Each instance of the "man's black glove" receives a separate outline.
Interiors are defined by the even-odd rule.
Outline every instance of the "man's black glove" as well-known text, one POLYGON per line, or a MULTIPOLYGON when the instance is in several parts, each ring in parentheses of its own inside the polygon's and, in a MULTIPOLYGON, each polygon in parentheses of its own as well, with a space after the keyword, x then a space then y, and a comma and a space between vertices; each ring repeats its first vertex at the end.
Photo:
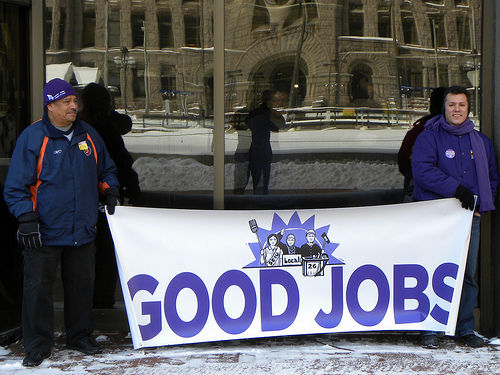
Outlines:
POLYGON ((115 206, 120 204, 119 203, 119 196, 120 198, 119 190, 116 188, 109 188, 105 191, 106 205, 107 211, 109 215, 113 215, 115 211, 115 206))
POLYGON ((474 208, 475 201, 473 193, 462 185, 459 185, 454 195, 454 197, 458 199, 462 203, 462 207, 466 209, 473 210, 474 208))
POLYGON ((38 213, 34 212, 29 212, 19 216, 18 220, 20 224, 18 228, 17 235, 17 241, 24 247, 28 249, 34 249, 42 247, 41 235, 40 231, 39 218, 38 213))

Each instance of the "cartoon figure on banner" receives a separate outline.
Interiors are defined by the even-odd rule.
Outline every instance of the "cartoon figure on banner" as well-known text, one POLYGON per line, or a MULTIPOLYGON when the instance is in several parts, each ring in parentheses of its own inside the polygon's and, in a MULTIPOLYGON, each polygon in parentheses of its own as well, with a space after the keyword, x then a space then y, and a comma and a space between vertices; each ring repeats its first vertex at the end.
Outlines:
MULTIPOLYGON (((329 260, 329 256, 324 252, 326 244, 331 243, 326 233, 322 233, 321 237, 323 238, 323 245, 321 249, 321 253, 307 257, 303 256, 302 261, 302 271, 304 276, 324 276, 324 269, 329 260)), ((305 245, 309 246, 309 242, 305 245)), ((306 236, 309 235, 309 230, 306 236)), ((314 235, 315 238, 315 232, 314 235)))
POLYGON ((278 235, 280 242, 278 245, 282 250, 283 251, 283 255, 293 255, 298 254, 299 249, 295 246, 295 242, 296 242, 295 236, 293 233, 289 233, 286 237, 286 239, 285 243, 281 242, 282 239, 286 231, 285 229, 282 229, 278 235))
POLYGON ((267 266, 282 266, 282 260, 283 252, 278 245, 279 240, 277 234, 270 234, 267 239, 267 244, 268 244, 265 248, 261 250, 261 255, 260 260, 261 264, 265 264, 267 266))
POLYGON ((332 265, 345 264, 339 259, 335 258, 332 254, 339 244, 331 242, 327 235, 330 225, 314 229, 314 215, 303 223, 299 219, 297 211, 295 212, 287 225, 275 212, 272 227, 270 230, 258 227, 256 219, 249 220, 249 224, 251 231, 257 236, 257 243, 248 243, 256 259, 244 268, 253 267, 278 267, 301 266, 303 276, 323 276, 326 265, 332 265), (321 233, 322 243, 316 238, 316 232, 321 233), (263 246, 261 239, 262 237, 267 238, 263 246), (297 244, 297 239, 304 239, 297 244), (287 240, 282 241, 283 237, 287 240))
POLYGON ((320 257, 322 253, 322 250, 319 245, 315 242, 316 240, 316 234, 314 230, 310 229, 311 230, 307 230, 305 237, 306 237, 306 243, 301 246, 298 252, 302 255, 303 259, 305 257, 320 257))

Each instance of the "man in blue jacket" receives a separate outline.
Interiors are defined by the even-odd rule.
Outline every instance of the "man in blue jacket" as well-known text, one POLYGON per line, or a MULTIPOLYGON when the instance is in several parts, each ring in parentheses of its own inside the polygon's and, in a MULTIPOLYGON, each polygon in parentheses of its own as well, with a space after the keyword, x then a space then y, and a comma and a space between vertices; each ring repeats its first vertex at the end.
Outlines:
MULTIPOLYGON (((484 346, 485 341, 474 333, 475 323, 473 312, 478 294, 478 286, 474 279, 479 248, 480 230, 480 219, 483 214, 495 209, 494 203, 498 184, 498 175, 493 146, 489 138, 474 129, 474 125, 468 117, 469 109, 469 101, 467 91, 461 87, 455 86, 447 89, 444 94, 443 114, 434 117, 427 122, 424 130, 417 139, 413 149, 412 168, 415 183, 413 197, 418 201, 454 197, 460 200, 463 208, 474 211, 468 255, 456 329, 456 337, 466 345, 472 347, 484 346), (479 198, 474 206, 474 196, 479 198)), ((427 332, 422 334, 422 346, 429 348, 438 348, 437 335, 433 332, 427 332)))
POLYGON ((99 194, 104 197, 109 215, 113 214, 119 193, 115 167, 98 133, 89 125, 77 119, 77 97, 71 85, 60 79, 53 79, 46 84, 43 91, 45 108, 43 118, 27 127, 18 138, 9 168, 4 190, 4 196, 10 212, 19 220, 17 238, 23 247, 24 267, 23 305, 22 317, 25 357, 22 364, 27 367, 38 366, 44 359, 49 357, 54 343, 53 332, 53 307, 52 288, 58 264, 61 260, 62 277, 64 288, 64 314, 67 347, 88 354, 98 354, 102 350, 91 337, 91 318, 95 247, 93 242, 96 230, 99 194))

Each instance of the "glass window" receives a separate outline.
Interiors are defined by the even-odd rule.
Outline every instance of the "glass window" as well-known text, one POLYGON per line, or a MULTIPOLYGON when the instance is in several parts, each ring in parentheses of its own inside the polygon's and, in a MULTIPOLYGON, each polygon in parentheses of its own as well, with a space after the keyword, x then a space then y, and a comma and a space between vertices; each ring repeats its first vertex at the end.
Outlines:
POLYGON ((194 15, 185 15, 184 19, 185 31, 185 36, 186 46, 193 47, 200 47, 201 43, 200 42, 200 20, 198 16, 194 15))
POLYGON ((377 13, 378 19, 378 32, 380 37, 391 37, 392 34, 391 29, 391 10, 389 6, 385 5, 380 5, 377 13))
POLYGON ((58 45, 59 49, 64 49, 65 47, 64 41, 65 41, 66 19, 66 9, 64 8, 59 8, 59 11, 55 13, 55 24, 58 25, 58 33, 54 36, 56 37, 58 41, 58 45))
MULTIPOLYGON (((460 84, 470 88, 467 72, 472 66, 458 53, 447 50, 447 30, 455 30, 455 16, 444 18, 445 13, 454 10, 454 3, 438 1, 416 3, 412 1, 364 1, 324 2, 307 2, 316 6, 318 17, 312 22, 301 1, 274 1, 256 0, 249 16, 245 17, 236 11, 236 2, 226 3, 225 36, 226 45, 237 46, 237 50, 226 52, 225 100, 226 112, 226 196, 228 202, 233 202, 232 195, 303 195, 326 193, 341 196, 345 203, 350 196, 376 197, 378 191, 396 191, 404 185, 395 160, 404 135, 416 120, 427 113, 429 94, 436 85, 460 84), (376 9, 376 19, 364 13, 376 9), (436 43, 433 34, 432 23, 436 28, 436 43)), ((470 27, 457 15, 462 28, 470 27)))
POLYGON ((132 69, 133 73, 133 92, 134 98, 143 98, 146 96, 144 73, 144 66, 140 66, 140 64, 139 63, 137 67, 132 69))
POLYGON ((144 13, 139 11, 135 11, 131 16, 131 20, 132 38, 133 47, 143 47, 144 43, 144 33, 143 29, 144 23, 144 13))
POLYGON ((109 47, 117 47, 121 46, 120 37, 120 13, 119 9, 114 8, 110 8, 108 15, 108 43, 109 47))
POLYGON ((431 29, 432 47, 447 47, 446 38, 446 32, 444 22, 444 16, 439 13, 430 13, 429 16, 429 22, 431 29))
POLYGON ((457 27, 457 32, 458 48, 462 49, 471 50, 471 32, 470 34, 471 27, 470 22, 470 18, 468 14, 463 14, 457 17, 456 23, 457 27))
POLYGON ((90 8, 85 10, 83 14, 83 20, 82 43, 83 48, 87 47, 91 47, 95 46, 95 30, 96 22, 95 13, 95 9, 90 8))
POLYGON ((203 2, 195 1, 187 1, 183 0, 184 26, 184 34, 185 42, 186 46, 193 47, 201 47, 201 26, 200 11, 200 7, 203 6, 203 2))
POLYGON ((27 31, 28 14, 25 8, 0 2, 0 158, 6 158, 12 155, 16 139, 23 128, 29 125, 30 113, 28 103, 29 92, 28 87, 29 80, 28 69, 27 42, 29 38, 27 31))
POLYGON ((266 7, 264 0, 256 0, 254 8, 253 6, 253 11, 252 30, 257 31, 261 31, 268 30, 270 25, 270 19, 269 12, 266 7))
POLYGON ((408 59, 402 62, 402 86, 409 88, 412 93, 416 91, 420 91, 420 93, 416 93, 423 97, 423 91, 422 61, 408 59))
POLYGON ((162 64, 161 69, 161 88, 164 90, 172 91, 176 89, 176 79, 175 66, 171 65, 166 65, 162 64))
POLYGON ((108 66, 108 87, 113 98, 114 104, 114 106, 119 108, 119 103, 116 103, 116 98, 121 96, 120 70, 120 69, 119 65, 111 63, 108 66))
POLYGON ((349 35, 354 36, 363 36, 363 30, 364 24, 363 20, 364 16, 363 5, 360 1, 353 2, 352 0, 349 5, 349 35))
POLYGON ((159 32, 160 44, 160 48, 170 48, 174 46, 173 36, 172 29, 172 21, 170 12, 165 10, 158 13, 158 22, 159 32))
MULTIPOLYGON (((396 163, 396 156, 403 137, 415 121, 427 113, 430 91, 440 85, 461 84, 477 95, 481 54, 474 45, 481 39, 481 22, 472 12, 480 12, 481 0, 471 0, 464 4, 453 1, 381 1, 254 0, 244 3, 234 0, 225 0, 225 72, 223 93, 214 91, 213 4, 195 0, 181 0, 179 9, 173 9, 171 0, 149 1, 145 18, 146 1, 129 2, 110 1, 108 28, 109 42, 107 80, 114 97, 117 111, 129 114, 133 120, 133 131, 124 136, 125 143, 135 160, 134 165, 144 191, 157 193, 148 204, 211 208, 210 198, 213 193, 213 97, 221 96, 225 107, 225 189, 227 201, 235 199, 245 207, 251 206, 254 193, 274 196, 327 194, 362 201, 359 196, 379 197, 382 191, 396 199, 404 184, 396 163), (269 131, 259 132, 261 114, 273 120, 266 122, 269 131), (144 50, 144 22, 155 23, 145 27, 149 43, 144 50)), ((104 75, 104 50, 83 49, 78 28, 72 34, 64 30, 66 16, 77 14, 76 2, 46 2, 46 24, 48 28, 46 66, 70 82, 74 71, 92 61, 100 76, 104 75), (65 48, 75 53, 63 53, 64 33, 68 34, 65 48)), ((103 30, 100 17, 95 18, 93 2, 85 2, 86 20, 95 19, 95 30, 103 30)), ((475 100, 471 116, 476 122, 481 102, 475 100)))
POLYGON ((403 30, 403 34, 405 43, 410 44, 419 44, 419 41, 414 17, 412 12, 407 10, 401 10, 401 19, 403 30))

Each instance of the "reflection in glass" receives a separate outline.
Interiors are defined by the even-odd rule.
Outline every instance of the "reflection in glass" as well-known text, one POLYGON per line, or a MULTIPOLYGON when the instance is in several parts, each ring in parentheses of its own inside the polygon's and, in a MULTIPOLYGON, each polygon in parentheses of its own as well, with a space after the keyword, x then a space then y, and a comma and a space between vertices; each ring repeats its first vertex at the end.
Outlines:
POLYGON ((120 11, 117 7, 113 7, 109 9, 108 17, 108 45, 111 47, 120 47, 120 11))
POLYGON ((362 1, 351 1, 349 5, 349 35, 354 36, 363 36, 363 31, 364 23, 363 25, 364 17, 364 13, 362 1))
POLYGON ((160 48, 171 48, 174 46, 172 28, 171 13, 167 10, 163 9, 158 12, 158 22, 160 42, 160 48))
POLYGON ((29 77, 27 73, 28 58, 27 54, 28 46, 27 23, 28 17, 26 9, 10 4, 0 3, 0 158, 8 158, 12 155, 17 137, 23 128, 29 125, 30 114, 28 104, 28 83, 29 77))
MULTIPOLYGON (((361 191, 402 188, 402 178, 395 167, 396 152, 409 126, 426 113, 431 90, 438 86, 455 84, 467 87, 472 95, 471 115, 476 123, 479 111, 480 28, 481 0, 457 1, 324 0, 226 0, 225 5, 225 103, 226 192, 252 194, 251 178, 248 174, 248 154, 252 134, 247 128, 248 114, 259 106, 263 91, 272 90, 273 108, 283 116, 285 123, 270 139, 273 155, 268 193, 361 191)), ((48 71, 66 78, 80 88, 91 82, 108 82, 117 110, 130 113, 134 120, 134 131, 124 138, 129 150, 141 158, 136 161, 143 189, 182 192, 211 192, 213 188, 212 149, 213 107, 214 89, 213 74, 213 2, 202 0, 110 1, 45 1, 47 36, 46 62, 48 71), (98 74, 80 74, 82 67, 97 70, 98 74), (103 37, 107 28, 108 49, 103 37), (199 178, 191 177, 195 170, 199 178)))
POLYGON ((95 44, 95 28, 96 24, 95 13, 95 9, 91 8, 88 8, 84 11, 83 18, 82 45, 83 48, 88 47, 93 47, 95 44))
POLYGON ((131 19, 132 39, 133 47, 142 47, 144 44, 144 33, 143 29, 144 15, 143 11, 136 10, 131 14, 131 19))
MULTIPOLYGON (((396 165, 396 155, 404 135, 413 122, 427 113, 431 89, 444 85, 463 85, 476 94, 478 85, 474 75, 479 70, 477 49, 472 48, 472 40, 478 41, 480 33, 475 14, 479 14, 480 1, 461 2, 458 8, 454 2, 429 1, 349 0, 347 1, 256 0, 243 2, 233 1, 226 3, 226 67, 225 95, 226 117, 226 155, 234 155, 226 164, 226 194, 252 194, 254 190, 248 164, 248 152, 252 135, 248 127, 249 115, 258 105, 263 91, 270 90, 277 99, 273 106, 285 118, 285 125, 276 133, 271 133, 272 161, 268 194, 370 191, 402 188, 403 182, 396 165)), ((477 122, 478 109, 473 100, 471 116, 477 122)))

